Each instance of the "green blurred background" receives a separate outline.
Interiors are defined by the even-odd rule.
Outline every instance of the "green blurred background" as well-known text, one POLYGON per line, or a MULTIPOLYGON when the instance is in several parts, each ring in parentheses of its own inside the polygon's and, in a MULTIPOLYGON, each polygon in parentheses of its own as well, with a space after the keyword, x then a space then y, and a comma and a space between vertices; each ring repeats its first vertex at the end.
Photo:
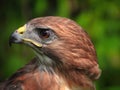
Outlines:
POLYGON ((14 45, 11 47, 9 47, 8 42, 9 37, 12 32, 16 29, 24 24, 29 20, 36 17, 47 16, 52 15, 56 16, 60 16, 70 18, 74 20, 82 26, 88 33, 90 35, 93 42, 96 48, 100 67, 102 70, 102 74, 99 80, 97 81, 96 82, 97 90, 120 90, 120 39, 120 0, 0 0, 0 81, 1 81, 7 78, 12 74, 19 68, 25 65, 30 59, 34 57, 34 54, 31 49, 28 48, 23 45, 14 45))

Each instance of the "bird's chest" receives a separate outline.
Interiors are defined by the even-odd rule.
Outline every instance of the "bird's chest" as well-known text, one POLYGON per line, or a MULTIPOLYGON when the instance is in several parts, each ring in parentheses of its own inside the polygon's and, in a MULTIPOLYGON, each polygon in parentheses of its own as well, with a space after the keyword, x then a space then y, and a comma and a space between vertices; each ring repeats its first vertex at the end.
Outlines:
POLYGON ((79 86, 75 85, 77 86, 71 85, 73 84, 69 85, 69 82, 68 82, 63 78, 58 75, 56 75, 54 76, 56 81, 56 85, 58 86, 58 89, 53 89, 56 90, 86 90, 84 89, 83 89, 79 86))

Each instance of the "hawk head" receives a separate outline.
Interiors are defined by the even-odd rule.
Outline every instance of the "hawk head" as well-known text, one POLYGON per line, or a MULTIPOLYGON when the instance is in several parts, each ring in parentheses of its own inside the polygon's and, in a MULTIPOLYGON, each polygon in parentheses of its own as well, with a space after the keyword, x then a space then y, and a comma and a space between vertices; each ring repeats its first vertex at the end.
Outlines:
POLYGON ((36 18, 32 20, 27 23, 22 27, 21 27, 14 32, 12 34, 10 38, 10 44, 13 43, 20 43, 25 44, 31 47, 35 51, 39 61, 39 66, 44 65, 45 67, 52 68, 53 71, 58 73, 62 76, 65 77, 66 81, 70 84, 78 85, 83 86, 89 86, 94 87, 93 82, 94 80, 98 79, 100 75, 100 71, 97 60, 96 53, 95 49, 87 33, 77 24, 73 21, 69 19, 60 17, 48 16, 50 17, 44 17, 36 18))

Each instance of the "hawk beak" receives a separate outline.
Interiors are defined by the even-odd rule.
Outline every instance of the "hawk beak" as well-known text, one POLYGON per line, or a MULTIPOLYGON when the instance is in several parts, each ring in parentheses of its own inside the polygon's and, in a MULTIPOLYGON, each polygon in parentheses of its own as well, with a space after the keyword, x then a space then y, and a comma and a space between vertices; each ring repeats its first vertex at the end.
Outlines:
POLYGON ((26 30, 26 26, 24 25, 25 26, 21 27, 14 32, 13 32, 9 38, 9 44, 11 47, 12 43, 22 43, 22 35, 25 31, 26 30))
POLYGON ((9 44, 11 47, 12 43, 27 43, 25 44, 29 43, 33 44, 38 47, 42 47, 42 44, 40 43, 38 43, 30 39, 22 37, 24 33, 26 30, 26 25, 25 25, 21 27, 11 34, 10 38, 9 39, 9 44))

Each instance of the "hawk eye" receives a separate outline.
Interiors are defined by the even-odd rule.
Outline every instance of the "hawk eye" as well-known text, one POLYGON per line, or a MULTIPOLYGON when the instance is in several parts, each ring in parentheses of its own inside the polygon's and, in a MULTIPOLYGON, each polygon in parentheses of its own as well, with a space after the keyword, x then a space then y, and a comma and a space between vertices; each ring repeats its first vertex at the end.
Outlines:
POLYGON ((40 29, 37 29, 38 34, 40 38, 46 39, 49 38, 51 33, 49 29, 44 29, 38 28, 40 29))

